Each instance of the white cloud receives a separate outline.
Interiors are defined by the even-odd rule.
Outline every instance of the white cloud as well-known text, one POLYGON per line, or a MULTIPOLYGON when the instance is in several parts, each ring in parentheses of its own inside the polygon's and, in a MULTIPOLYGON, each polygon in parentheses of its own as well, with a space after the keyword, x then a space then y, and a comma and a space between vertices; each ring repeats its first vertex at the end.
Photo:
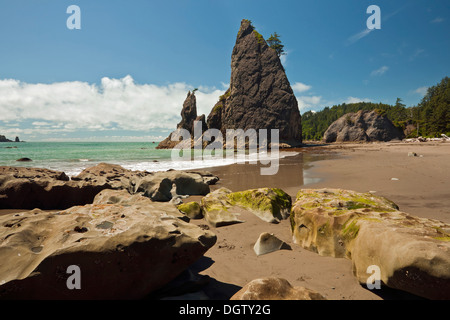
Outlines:
POLYGON ((389 70, 389 67, 387 66, 383 66, 371 72, 371 76, 380 76, 382 75, 389 70))
POLYGON ((420 87, 415 90, 414 89, 414 93, 416 93, 422 96, 425 96, 427 93, 428 87, 424 86, 425 87, 420 87))
MULTIPOLYGON (((17 130, 9 133, 42 134, 54 132, 69 132, 77 130, 124 130, 147 131, 153 129, 174 129, 176 125, 181 119, 180 112, 188 91, 195 88, 185 83, 175 83, 164 86, 159 86, 151 84, 136 84, 130 75, 120 79, 103 77, 99 85, 76 81, 45 84, 31 84, 12 79, 0 80, 0 112, 3 121, 17 122, 31 119, 34 128, 13 128, 17 130)), ((218 98, 226 91, 214 88, 200 87, 196 93, 198 114, 208 114, 218 98)))
POLYGON ((297 82, 292 85, 291 86, 294 92, 300 93, 303 92, 307 91, 311 89, 311 86, 304 84, 300 82, 297 82))
POLYGON ((321 96, 299 96, 301 97, 297 97, 298 104, 300 112, 302 113, 307 110, 310 109, 318 107, 321 102, 322 98, 321 96))
POLYGON ((344 103, 348 104, 352 103, 365 102, 371 102, 371 100, 367 98, 363 98, 363 99, 355 97, 350 96, 350 97, 347 98, 344 102, 344 103))
POLYGON ((288 55, 293 51, 289 50, 285 50, 283 54, 279 57, 280 59, 281 64, 282 62, 283 67, 285 67, 286 68, 288 64, 288 55))
POLYGON ((36 121, 31 124, 34 126, 47 126, 51 124, 48 122, 40 121, 36 121))

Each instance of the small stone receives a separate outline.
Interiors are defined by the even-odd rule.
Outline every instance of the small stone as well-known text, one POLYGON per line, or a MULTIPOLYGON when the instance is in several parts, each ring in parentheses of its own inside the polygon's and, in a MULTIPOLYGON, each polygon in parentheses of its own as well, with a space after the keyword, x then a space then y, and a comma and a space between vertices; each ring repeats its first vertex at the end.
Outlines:
POLYGON ((272 234, 265 232, 259 236, 259 237, 257 241, 254 246, 254 250, 255 252, 258 256, 283 249, 286 249, 291 250, 291 247, 287 244, 272 234))

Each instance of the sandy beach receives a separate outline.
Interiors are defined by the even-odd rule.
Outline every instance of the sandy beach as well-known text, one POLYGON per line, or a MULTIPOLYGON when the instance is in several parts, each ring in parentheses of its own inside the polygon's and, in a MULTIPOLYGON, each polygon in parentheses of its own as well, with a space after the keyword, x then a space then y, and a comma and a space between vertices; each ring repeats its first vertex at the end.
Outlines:
MULTIPOLYGON (((393 142, 387 143, 312 145, 291 151, 288 156, 280 160, 279 172, 275 175, 261 176, 260 171, 260 164, 238 164, 204 169, 217 175, 220 179, 215 185, 211 185, 211 192, 223 186, 233 191, 239 191, 262 187, 274 187, 283 189, 295 200, 296 193, 303 188, 339 188, 363 192, 370 192, 394 201, 402 211, 416 216, 450 222, 450 198, 449 194, 450 178, 450 143, 414 143, 393 142)), ((408 293, 386 288, 370 290, 359 284, 352 271, 352 263, 349 259, 320 256, 293 243, 289 219, 276 224, 265 222, 249 212, 241 211, 241 219, 246 222, 216 228, 209 225, 209 229, 217 236, 217 243, 201 258, 189 268, 193 273, 210 277, 208 285, 201 288, 209 299, 227 300, 246 284, 257 278, 276 277, 286 279, 293 286, 300 286, 313 290, 331 300, 421 299, 408 293), (285 249, 259 256, 254 253, 253 246, 262 232, 272 233, 290 246, 290 250, 285 249)), ((207 221, 191 219, 191 223, 205 227, 207 221)), ((202 196, 190 196, 182 201, 200 201, 202 196)), ((0 210, 0 214, 15 213, 24 210, 0 210)))
MULTIPOLYGON (((450 143, 391 143, 352 144, 335 144, 299 149, 297 154, 281 160, 278 174, 273 176, 260 176, 258 165, 242 164, 208 169, 222 179, 213 188, 225 187, 235 191, 261 187, 277 187, 282 189, 295 199, 296 192, 302 188, 340 188, 363 192, 370 191, 394 201, 403 211, 415 216, 450 222, 450 198, 449 194, 450 168, 450 143), (411 152, 415 152, 417 156, 407 156, 411 152)), ((217 244, 207 252, 205 256, 193 266, 193 270, 213 278, 212 286, 221 292, 216 298, 226 298, 253 279, 267 277, 278 277, 285 278, 294 286, 301 286, 317 291, 328 299, 343 300, 416 299, 417 297, 390 289, 370 290, 360 285, 352 273, 351 261, 343 258, 323 257, 302 248, 292 242, 289 221, 285 220, 278 224, 269 224, 252 215, 243 215, 244 223, 217 228, 210 228, 218 237, 217 244), (291 250, 282 250, 259 256, 254 253, 253 246, 261 232, 271 232, 291 246, 291 250)), ((192 220, 192 223, 203 224, 203 220, 192 220)), ((191 197, 185 201, 200 200, 195 197, 191 197)))

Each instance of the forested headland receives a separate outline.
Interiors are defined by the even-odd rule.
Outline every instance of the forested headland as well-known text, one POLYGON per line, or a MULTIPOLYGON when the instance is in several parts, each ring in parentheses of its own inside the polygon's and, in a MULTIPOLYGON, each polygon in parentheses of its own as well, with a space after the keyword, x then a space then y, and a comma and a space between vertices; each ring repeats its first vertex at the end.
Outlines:
POLYGON ((428 88, 427 93, 422 99, 418 105, 409 107, 403 104, 401 98, 397 98, 395 105, 391 105, 382 103, 362 102, 348 104, 344 103, 330 107, 326 107, 322 110, 317 112, 311 111, 305 112, 302 116, 302 130, 303 140, 309 140, 318 141, 322 140, 324 133, 332 123, 345 114, 362 110, 374 110, 378 113, 385 116, 392 121, 394 125, 402 130, 407 138, 422 136, 423 137, 438 137, 442 134, 450 135, 450 77, 445 77, 436 85, 428 88))

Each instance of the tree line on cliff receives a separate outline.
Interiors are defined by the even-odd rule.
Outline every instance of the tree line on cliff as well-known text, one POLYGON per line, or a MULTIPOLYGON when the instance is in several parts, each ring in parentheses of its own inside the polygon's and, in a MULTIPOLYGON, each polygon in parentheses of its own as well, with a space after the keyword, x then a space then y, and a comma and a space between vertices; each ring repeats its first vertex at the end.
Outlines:
POLYGON ((392 105, 381 103, 363 102, 335 105, 331 107, 326 107, 322 110, 318 112, 310 111, 305 112, 302 116, 302 132, 303 140, 322 140, 324 133, 331 124, 339 118, 348 113, 364 110, 370 111, 374 110, 378 113, 387 117, 393 124, 404 132, 407 138, 420 136, 425 137, 438 137, 442 134, 450 135, 450 77, 445 77, 436 85, 428 88, 427 92, 418 105, 410 107, 406 107, 401 98, 397 98, 396 104, 392 105))

